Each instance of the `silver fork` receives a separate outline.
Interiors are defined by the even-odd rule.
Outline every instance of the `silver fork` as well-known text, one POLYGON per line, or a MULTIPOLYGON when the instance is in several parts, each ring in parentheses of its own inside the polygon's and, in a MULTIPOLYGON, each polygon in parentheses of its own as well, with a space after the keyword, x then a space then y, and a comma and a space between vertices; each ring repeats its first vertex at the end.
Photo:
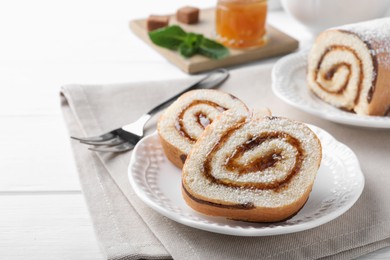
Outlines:
POLYGON ((229 74, 226 69, 219 69, 212 72, 174 96, 153 108, 148 112, 132 123, 126 125, 119 128, 98 136, 81 138, 71 136, 71 138, 79 141, 84 144, 93 145, 87 149, 91 150, 103 152, 124 152, 133 149, 136 144, 144 137, 144 127, 153 115, 160 111, 186 92, 195 89, 203 89, 216 87, 222 83, 228 78, 229 74))

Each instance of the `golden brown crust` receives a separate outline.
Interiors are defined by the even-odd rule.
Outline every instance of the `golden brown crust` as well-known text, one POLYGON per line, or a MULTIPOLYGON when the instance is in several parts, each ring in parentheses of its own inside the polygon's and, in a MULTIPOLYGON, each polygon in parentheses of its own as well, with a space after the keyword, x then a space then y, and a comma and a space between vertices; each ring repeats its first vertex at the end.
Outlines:
MULTIPOLYGON (((177 167, 181 169, 183 168, 184 162, 187 157, 187 154, 179 149, 178 147, 174 146, 163 137, 160 133, 160 125, 158 122, 157 127, 159 137, 164 153, 169 160, 170 161, 177 167)), ((164 119, 164 115, 160 115, 159 122, 164 119)))
POLYGON ((182 169, 185 161, 187 157, 187 154, 171 144, 172 143, 167 142, 161 135, 159 135, 160 141, 163 148, 163 150, 167 158, 176 166, 181 169, 182 169))
POLYGON ((341 32, 353 34, 359 38, 360 40, 364 42, 370 52, 373 61, 375 76, 369 93, 364 93, 369 101, 369 104, 367 110, 367 115, 373 115, 384 116, 388 111, 390 107, 390 86, 388 82, 390 81, 390 69, 388 64, 384 64, 383 60, 388 62, 389 53, 381 50, 389 48, 386 45, 389 43, 374 39, 372 39, 369 43, 356 34, 347 30, 338 30, 341 32))
MULTIPOLYGON (((201 199, 195 200, 196 196, 189 191, 185 183, 183 182, 182 190, 182 194, 184 199, 189 206, 195 210, 204 214, 214 216, 220 216, 236 220, 248 221, 253 222, 276 222, 285 220, 297 213, 305 204, 309 196, 312 189, 312 184, 300 198, 293 203, 282 207, 269 208, 263 207, 256 207, 247 209, 243 209, 231 207, 220 207, 206 203, 200 202, 201 199)), ((219 204, 219 202, 209 198, 207 201, 212 203, 219 204)))
MULTIPOLYGON (((368 107, 368 115, 374 115, 385 116, 388 111, 390 107, 390 83, 389 85, 390 79, 390 66, 383 64, 382 60, 388 59, 389 53, 382 52, 372 57, 375 58, 377 63, 376 74, 376 80, 372 94, 372 99, 368 107)), ((370 47, 375 53, 377 49, 385 48, 382 46, 386 43, 378 42, 371 42, 370 47)))

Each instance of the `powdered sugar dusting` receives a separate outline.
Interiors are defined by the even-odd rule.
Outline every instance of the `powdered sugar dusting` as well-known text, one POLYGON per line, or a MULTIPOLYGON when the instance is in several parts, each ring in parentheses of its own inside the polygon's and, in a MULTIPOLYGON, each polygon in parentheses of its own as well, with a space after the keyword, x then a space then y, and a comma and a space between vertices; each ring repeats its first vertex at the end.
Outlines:
POLYGON ((355 34, 364 41, 370 44, 375 43, 379 43, 380 47, 370 50, 371 54, 378 57, 378 62, 384 66, 388 69, 390 69, 390 18, 384 18, 382 19, 378 19, 365 22, 346 25, 336 28, 339 29, 349 31, 355 34))
POLYGON ((235 111, 230 110, 223 113, 217 120, 212 123, 193 148, 183 168, 183 184, 195 194, 200 194, 204 198, 210 198, 235 204, 243 204, 252 203, 257 207, 277 207, 290 204, 307 192, 316 175, 321 157, 321 147, 313 132, 303 124, 288 119, 273 117, 260 118, 255 116, 252 118, 247 115, 239 114, 235 111), (294 174, 283 189, 257 189, 256 186, 277 184, 283 180, 289 175, 296 164, 298 149, 294 144, 281 137, 265 140, 252 147, 247 148, 236 160, 237 165, 230 165, 238 168, 229 168, 226 159, 236 152, 237 147, 247 143, 249 139, 256 138, 265 134, 276 133, 286 133, 300 142, 300 146, 303 152, 302 159, 299 169, 299 173, 294 174), (281 152, 281 159, 271 166, 264 169, 254 169, 243 174, 239 173, 240 168, 246 169, 247 162, 251 162, 268 154, 281 152), (208 173, 212 178, 205 176, 205 161, 209 161, 208 173), (221 143, 222 137, 229 131, 229 137, 221 143), (238 129, 232 128, 237 126, 238 122, 244 123, 238 129), (218 143, 218 150, 210 155, 218 143), (241 187, 234 185, 243 185, 241 187))

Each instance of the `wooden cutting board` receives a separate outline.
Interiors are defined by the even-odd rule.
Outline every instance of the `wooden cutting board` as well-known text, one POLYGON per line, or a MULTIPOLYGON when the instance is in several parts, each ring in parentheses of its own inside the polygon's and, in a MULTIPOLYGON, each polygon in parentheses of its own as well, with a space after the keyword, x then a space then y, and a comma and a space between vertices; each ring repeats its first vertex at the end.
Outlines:
MULTIPOLYGON (((213 69, 247 63, 249 62, 284 54, 291 52, 297 49, 299 45, 298 41, 273 27, 268 25, 267 28, 268 40, 267 44, 261 47, 250 48, 241 50, 237 49, 229 49, 230 53, 228 57, 218 60, 214 60, 200 55, 196 55, 188 59, 184 58, 177 52, 163 48, 153 44, 149 38, 146 27, 146 19, 139 19, 130 22, 130 27, 134 33, 171 62, 187 73, 196 73, 213 69)), ((188 25, 180 23, 176 20, 175 15, 170 16, 170 25, 174 24, 178 24, 185 30, 189 32, 193 32, 202 34, 209 38, 215 39, 214 22, 215 13, 214 9, 206 9, 202 11, 201 9, 199 23, 192 25, 188 25)))

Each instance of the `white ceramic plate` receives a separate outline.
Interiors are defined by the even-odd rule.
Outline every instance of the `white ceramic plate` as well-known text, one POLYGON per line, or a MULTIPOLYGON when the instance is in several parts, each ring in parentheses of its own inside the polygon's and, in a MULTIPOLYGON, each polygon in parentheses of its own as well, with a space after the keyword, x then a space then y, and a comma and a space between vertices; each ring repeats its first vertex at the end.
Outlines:
POLYGON ((314 115, 339 123, 364 127, 381 128, 390 128, 390 117, 368 116, 359 115, 341 110, 324 102, 317 97, 309 90, 306 82, 307 52, 296 53, 291 54, 279 60, 274 66, 272 74, 272 85, 273 91, 276 95, 287 103, 297 108, 314 115))
POLYGON ((220 217, 210 217, 197 212, 187 206, 181 194, 181 171, 172 164, 165 156, 156 133, 146 137, 138 143, 133 152, 128 170, 130 183, 140 199, 156 211, 169 218, 185 225, 200 229, 218 233, 241 236, 264 236, 291 233, 310 229, 328 222, 336 218, 345 212, 357 201, 364 187, 364 179, 357 158, 351 149, 336 140, 329 134, 318 127, 310 126, 318 136, 322 143, 323 149, 323 159, 309 199, 303 208, 293 217, 285 221, 271 224, 263 223, 252 223, 230 220, 220 217))

